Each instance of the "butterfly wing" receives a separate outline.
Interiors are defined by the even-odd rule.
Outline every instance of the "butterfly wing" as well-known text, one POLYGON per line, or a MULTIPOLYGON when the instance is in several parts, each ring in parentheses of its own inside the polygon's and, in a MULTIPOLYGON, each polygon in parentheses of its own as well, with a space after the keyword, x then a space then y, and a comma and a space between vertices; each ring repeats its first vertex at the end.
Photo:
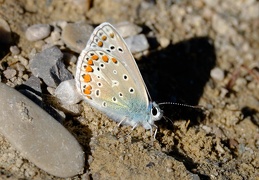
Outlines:
POLYGON ((141 117, 148 110, 149 101, 146 88, 144 82, 133 57, 124 41, 114 28, 109 23, 103 23, 95 29, 85 49, 82 51, 78 60, 76 76, 76 82, 78 90, 83 94, 87 102, 94 107, 102 111, 114 120, 119 122, 125 119, 130 119, 125 123, 133 126, 137 123, 134 119, 145 119, 148 117, 141 117))
POLYGON ((142 93, 142 97, 144 101, 145 99, 147 106, 150 98, 148 90, 142 77, 138 67, 132 54, 129 49, 124 40, 112 25, 106 22, 100 25, 95 29, 86 46, 86 48, 100 48, 117 58, 124 66, 131 75, 137 85, 139 91, 143 92, 142 93))

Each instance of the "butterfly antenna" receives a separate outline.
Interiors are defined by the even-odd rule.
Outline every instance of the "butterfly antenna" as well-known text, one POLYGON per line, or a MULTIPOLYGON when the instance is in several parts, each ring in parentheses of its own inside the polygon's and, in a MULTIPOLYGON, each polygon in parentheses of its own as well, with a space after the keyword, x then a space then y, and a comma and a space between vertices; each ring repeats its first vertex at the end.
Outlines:
POLYGON ((168 102, 164 102, 162 103, 158 103, 158 105, 174 105, 187 107, 192 108, 204 110, 205 110, 207 109, 203 106, 199 105, 195 106, 191 105, 178 103, 168 102))

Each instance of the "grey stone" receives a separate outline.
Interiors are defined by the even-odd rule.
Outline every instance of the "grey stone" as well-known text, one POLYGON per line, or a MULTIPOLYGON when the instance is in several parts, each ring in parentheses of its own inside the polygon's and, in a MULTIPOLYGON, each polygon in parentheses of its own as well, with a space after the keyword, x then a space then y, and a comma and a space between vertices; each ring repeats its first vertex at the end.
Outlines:
POLYGON ((63 57, 63 53, 55 46, 51 46, 53 47, 48 48, 37 54, 31 59, 30 64, 30 69, 32 73, 34 76, 42 78, 45 83, 49 86, 52 87, 56 87, 60 82, 74 78, 73 77, 73 76, 65 67, 65 66, 62 61, 61 61, 63 57))
POLYGON ((78 22, 76 23, 68 23, 64 28, 62 32, 62 39, 67 46, 72 50, 78 53, 79 53, 84 49, 86 44, 90 37, 93 31, 94 30, 92 26, 89 25, 85 22, 78 22))
POLYGON ((27 98, 12 88, 9 87, 4 84, 0 83, 0 109, 1 107, 0 116, 0 133, 4 135, 9 142, 19 151, 20 151, 22 156, 26 158, 40 168, 53 175, 60 177, 70 177, 82 172, 84 165, 84 153, 76 139, 60 124, 48 114, 27 98))
POLYGON ((36 91, 37 93, 41 93, 42 92, 41 89, 41 84, 40 79, 34 76, 31 76, 24 84, 36 91))
POLYGON ((30 41, 35 41, 43 39, 49 36, 50 32, 51 28, 50 30, 50 25, 46 24, 36 24, 34 25, 33 25, 27 28, 27 29, 25 33, 26 38, 30 41))
POLYGON ((143 34, 138 34, 140 35, 131 36, 125 39, 125 41, 129 48, 132 53, 135 53, 143 51, 148 49, 149 47, 149 46, 148 42, 146 38, 143 34))
POLYGON ((115 27, 116 29, 123 38, 139 34, 142 30, 142 28, 130 22, 126 21, 122 22, 121 22, 115 25, 115 27))

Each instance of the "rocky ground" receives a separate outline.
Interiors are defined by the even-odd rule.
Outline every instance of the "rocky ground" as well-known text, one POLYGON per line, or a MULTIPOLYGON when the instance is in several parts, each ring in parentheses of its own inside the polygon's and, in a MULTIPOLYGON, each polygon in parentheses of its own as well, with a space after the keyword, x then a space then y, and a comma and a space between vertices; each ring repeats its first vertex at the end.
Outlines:
MULTIPOLYGON (((0 78, 1 82, 19 91, 31 99, 58 121, 75 137, 85 154, 85 162, 82 170, 67 179, 216 179, 258 179, 259 175, 259 30, 259 2, 255 0, 177 0, 146 1, 136 0, 70 0, 62 1, 0 0, 0 78), (153 100, 157 102, 174 102, 204 106, 206 110, 196 109, 180 106, 162 105, 166 118, 157 122, 158 132, 153 145, 149 132, 142 127, 138 127, 133 131, 127 126, 117 127, 117 123, 83 102, 79 103, 74 101, 67 105, 60 98, 66 92, 59 86, 61 82, 73 79, 77 58, 94 28, 102 22, 109 22, 122 30, 125 26, 128 38, 134 38, 141 45, 132 44, 129 48, 134 49, 134 56, 153 100), (56 79, 50 78, 53 73, 57 75, 56 79)), ((17 147, 18 142, 10 141, 12 135, 4 133, 7 124, 17 125, 13 119, 18 117, 10 113, 8 122, 0 118, 0 173, 0 179, 60 179, 65 176, 59 175, 45 169, 51 169, 51 165, 41 167, 42 163, 29 158, 23 147, 17 147)), ((6 92, 6 96, 0 96, 1 106, 8 103, 6 99, 17 94, 6 92)), ((37 147, 47 145, 42 142, 30 141, 37 147)), ((56 149, 63 153, 62 148, 56 149)), ((47 152, 53 154, 58 152, 47 152)))

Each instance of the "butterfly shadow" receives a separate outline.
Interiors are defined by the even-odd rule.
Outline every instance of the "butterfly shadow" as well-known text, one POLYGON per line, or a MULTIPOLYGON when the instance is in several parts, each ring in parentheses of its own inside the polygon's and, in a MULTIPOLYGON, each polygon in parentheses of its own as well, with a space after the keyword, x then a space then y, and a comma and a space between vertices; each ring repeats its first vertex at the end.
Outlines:
MULTIPOLYGON (((203 89, 210 78, 210 72, 216 63, 216 55, 213 41, 208 37, 198 37, 170 45, 168 47, 162 50, 151 53, 147 56, 143 57, 142 61, 138 62, 138 65, 153 101, 158 103, 165 102, 171 102, 192 105, 198 105, 200 99, 203 93, 203 89)), ((200 109, 189 108, 184 106, 170 105, 163 105, 162 107, 164 114, 170 121, 161 120, 155 123, 159 128, 171 130, 173 133, 177 127, 172 122, 179 120, 185 120, 189 128, 195 125, 197 125, 205 119, 205 112, 200 109)), ((184 163, 189 170, 197 168, 197 164, 189 157, 179 152, 175 145, 168 153, 170 155, 184 163)), ((205 175, 199 174, 204 180, 209 178, 205 175)), ((158 132, 157 139, 159 142, 160 136, 158 132)), ((177 145, 177 141, 173 143, 177 145)))
MULTIPOLYGON (((142 61, 138 62, 139 67, 147 86, 153 101, 159 102, 172 102, 193 105, 198 105, 199 100, 203 93, 203 89, 210 78, 210 72, 216 63, 216 56, 213 41, 208 37, 198 37, 170 45, 168 47, 162 50, 151 53, 147 56, 142 58, 142 61)), ((181 119, 184 120, 190 120, 189 127, 199 124, 204 119, 205 115, 201 109, 195 109, 182 106, 170 105, 164 105, 161 107, 164 111, 164 115, 172 121, 181 119)), ((170 129, 174 127, 171 122, 164 121, 160 121, 156 124, 159 126, 165 126, 170 129)))

